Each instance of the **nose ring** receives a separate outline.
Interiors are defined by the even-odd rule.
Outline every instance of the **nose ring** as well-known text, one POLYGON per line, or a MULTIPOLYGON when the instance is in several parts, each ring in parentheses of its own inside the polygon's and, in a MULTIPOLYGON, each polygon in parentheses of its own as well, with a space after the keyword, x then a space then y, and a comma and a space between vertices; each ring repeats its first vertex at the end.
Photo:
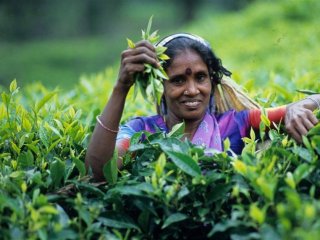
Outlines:
MULTIPOLYGON (((191 93, 187 90, 186 90, 182 93, 185 95, 189 95, 191 93)), ((200 92, 198 88, 196 91, 196 94, 199 94, 200 92)))

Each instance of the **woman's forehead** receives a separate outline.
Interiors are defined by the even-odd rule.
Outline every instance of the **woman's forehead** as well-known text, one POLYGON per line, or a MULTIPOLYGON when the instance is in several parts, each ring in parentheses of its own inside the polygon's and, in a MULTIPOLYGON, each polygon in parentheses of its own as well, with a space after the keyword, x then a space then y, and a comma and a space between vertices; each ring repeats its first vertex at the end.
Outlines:
POLYGON ((206 64, 201 57, 199 53, 198 54, 195 50, 189 49, 185 50, 180 52, 173 58, 168 70, 178 69, 182 68, 180 69, 185 72, 187 68, 192 69, 196 66, 205 68, 207 67, 206 64))

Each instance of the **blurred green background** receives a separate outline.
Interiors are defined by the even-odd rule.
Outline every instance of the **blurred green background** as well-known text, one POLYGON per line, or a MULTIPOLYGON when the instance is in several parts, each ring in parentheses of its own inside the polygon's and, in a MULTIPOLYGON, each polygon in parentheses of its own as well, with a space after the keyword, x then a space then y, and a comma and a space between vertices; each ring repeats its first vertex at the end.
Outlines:
POLYGON ((317 83, 319 71, 319 46, 320 33, 318 13, 320 9, 320 3, 316 0, 204 0, 138 0, 134 1, 124 0, 110 0, 106 1, 98 0, 57 0, 53 1, 45 0, 0 0, 0 85, 6 85, 15 78, 21 86, 34 82, 40 82, 49 87, 59 86, 63 89, 71 89, 78 82, 81 75, 89 75, 104 71, 107 66, 117 66, 121 51, 127 47, 126 37, 136 41, 140 40, 140 30, 145 29, 149 18, 153 14, 153 30, 158 29, 161 36, 180 31, 192 32, 200 35, 207 39, 211 44, 218 56, 222 58, 224 65, 232 71, 235 79, 240 79, 248 85, 253 83, 259 86, 269 79, 271 73, 275 73, 279 76, 291 77, 309 72, 317 83))

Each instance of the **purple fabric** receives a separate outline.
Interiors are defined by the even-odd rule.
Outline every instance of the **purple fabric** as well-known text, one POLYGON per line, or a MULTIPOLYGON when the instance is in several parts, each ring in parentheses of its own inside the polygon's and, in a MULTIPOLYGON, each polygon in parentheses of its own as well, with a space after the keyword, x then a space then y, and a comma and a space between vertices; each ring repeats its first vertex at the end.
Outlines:
POLYGON ((221 139, 219 127, 215 117, 214 116, 209 114, 207 112, 204 118, 200 124, 196 132, 193 137, 192 142, 193 143, 197 145, 204 145, 208 148, 212 148, 222 152, 222 148, 221 139))
MULTIPOLYGON (((240 154, 244 146, 242 139, 243 137, 247 136, 250 128, 249 121, 249 111, 245 110, 246 111, 237 112, 231 109, 230 111, 217 115, 207 113, 198 128, 192 140, 192 143, 200 145, 205 145, 207 149, 214 149, 219 151, 223 150, 223 141, 228 137, 230 141, 230 147, 235 154, 240 154)), ((135 133, 144 130, 153 133, 158 132, 156 131, 169 132, 162 116, 158 115, 154 116, 146 117, 138 117, 131 120, 124 125, 121 126, 117 138, 117 146, 124 139, 128 139, 135 133)))

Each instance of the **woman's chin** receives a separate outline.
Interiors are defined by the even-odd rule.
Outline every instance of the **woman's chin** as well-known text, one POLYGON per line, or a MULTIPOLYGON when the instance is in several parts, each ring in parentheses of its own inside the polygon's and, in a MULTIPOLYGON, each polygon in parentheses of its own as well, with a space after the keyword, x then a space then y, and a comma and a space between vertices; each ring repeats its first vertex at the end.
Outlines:
POLYGON ((194 121, 201 120, 205 114, 205 112, 201 111, 191 111, 187 112, 183 114, 182 113, 182 118, 185 120, 190 121, 194 121))

